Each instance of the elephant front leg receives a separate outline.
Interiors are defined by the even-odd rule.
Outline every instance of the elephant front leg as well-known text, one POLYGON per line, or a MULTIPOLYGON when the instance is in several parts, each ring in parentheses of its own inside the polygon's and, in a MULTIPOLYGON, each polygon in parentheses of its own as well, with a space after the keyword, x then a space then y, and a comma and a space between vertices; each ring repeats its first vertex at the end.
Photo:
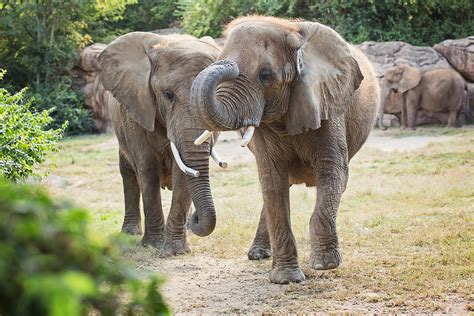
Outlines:
POLYGON ((338 242, 338 238, 336 230, 336 217, 340 202, 341 196, 347 180, 347 165, 341 170, 336 170, 332 172, 322 171, 318 176, 319 183, 317 189, 317 197, 316 206, 310 220, 310 234, 311 246, 310 265, 313 269, 320 270, 324 270, 337 268, 342 263, 342 258, 338 242))
POLYGON ((269 233, 268 232, 266 223, 265 218, 265 205, 264 205, 261 212, 260 219, 255 237, 251 246, 247 254, 250 260, 260 260, 268 258, 272 256, 269 233))
POLYGON ((165 239, 161 254, 163 256, 178 255, 192 252, 191 251, 191 247, 187 241, 186 230, 186 224, 187 218, 191 204, 191 197, 187 189, 185 181, 185 174, 178 168, 176 164, 173 164, 173 189, 172 202, 165 229, 165 239))
POLYGON ((265 219, 269 233, 273 256, 272 269, 270 273, 270 281, 279 284, 285 284, 291 282, 300 282, 306 279, 298 264, 296 244, 291 228, 289 198, 289 183, 287 166, 283 163, 277 163, 269 161, 259 161, 259 172, 265 208, 265 219))
POLYGON ((132 235, 142 235, 141 224, 141 220, 139 204, 140 195, 140 191, 137 179, 135 172, 133 168, 123 155, 123 154, 119 152, 119 162, 120 172, 122 177, 123 185, 125 207, 125 211, 124 220, 122 227, 122 232, 132 235))
POLYGON ((406 116, 408 129, 412 130, 416 130, 416 125, 415 127, 418 108, 418 106, 419 96, 414 92, 410 91, 406 94, 405 98, 406 104, 406 116))
POLYGON ((145 220, 145 228, 144 235, 142 239, 142 244, 146 246, 152 246, 160 249, 162 247, 164 239, 164 219, 161 201, 159 170, 153 163, 147 163, 145 168, 139 171, 139 179, 142 196, 145 220))

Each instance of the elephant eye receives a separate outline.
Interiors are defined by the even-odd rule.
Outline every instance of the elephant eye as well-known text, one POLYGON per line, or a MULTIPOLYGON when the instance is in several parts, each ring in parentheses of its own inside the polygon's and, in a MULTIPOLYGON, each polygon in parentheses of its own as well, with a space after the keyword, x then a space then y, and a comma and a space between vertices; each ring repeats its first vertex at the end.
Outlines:
POLYGON ((267 69, 263 69, 260 71, 259 78, 262 83, 267 83, 271 78, 271 74, 272 74, 271 70, 267 69))
POLYGON ((173 102, 175 97, 173 92, 168 89, 165 89, 163 93, 166 98, 171 102, 173 102))

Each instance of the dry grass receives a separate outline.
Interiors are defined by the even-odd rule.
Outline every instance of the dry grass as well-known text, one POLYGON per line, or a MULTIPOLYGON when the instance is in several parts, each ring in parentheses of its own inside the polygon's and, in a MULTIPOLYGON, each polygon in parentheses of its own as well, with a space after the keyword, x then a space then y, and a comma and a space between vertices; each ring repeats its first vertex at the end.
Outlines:
MULTIPOLYGON (((446 130, 441 131, 453 139, 448 142, 437 143, 409 152, 384 152, 372 149, 364 149, 352 160, 349 184, 343 198, 338 216, 338 226, 344 263, 339 269, 327 272, 317 272, 309 268, 308 222, 315 203, 315 189, 297 185, 291 189, 292 225, 298 245, 300 263, 309 280, 301 284, 294 284, 284 287, 284 297, 270 298, 275 301, 263 309, 270 312, 327 310, 426 312, 465 312, 473 309, 474 275, 474 129, 446 130)), ((71 199, 91 210, 94 230, 105 235, 119 232, 123 214, 123 203, 121 180, 118 170, 117 146, 111 135, 71 138, 62 142, 60 154, 49 161, 57 166, 53 173, 45 182, 51 192, 58 197, 71 199)), ((193 254, 171 260, 191 260, 199 254, 206 253, 217 260, 239 260, 245 256, 254 234, 262 204, 255 163, 232 164, 227 170, 212 169, 212 184, 218 215, 218 224, 214 233, 208 238, 190 237, 193 254)), ((156 259, 157 251, 138 247, 127 254, 142 268, 156 259)), ((262 275, 268 272, 270 261, 252 264, 262 275)), ((169 208, 171 193, 167 191, 163 194, 165 213, 169 208)), ((403 132, 391 131, 389 137, 413 136, 403 132)), ((436 131, 424 130, 420 135, 438 135, 436 131)))

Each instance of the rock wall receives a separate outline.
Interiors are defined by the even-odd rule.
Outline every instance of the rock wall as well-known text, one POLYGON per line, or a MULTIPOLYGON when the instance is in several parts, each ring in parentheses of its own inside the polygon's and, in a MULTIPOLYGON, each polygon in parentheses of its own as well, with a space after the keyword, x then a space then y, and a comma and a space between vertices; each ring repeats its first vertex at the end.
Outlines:
POLYGON ((85 98, 84 102, 91 110, 93 119, 99 132, 106 132, 111 131, 111 120, 107 103, 108 93, 104 88, 100 80, 100 65, 98 61, 98 56, 107 45, 98 43, 95 43, 83 49, 75 66, 76 72, 81 79, 80 84, 85 98))

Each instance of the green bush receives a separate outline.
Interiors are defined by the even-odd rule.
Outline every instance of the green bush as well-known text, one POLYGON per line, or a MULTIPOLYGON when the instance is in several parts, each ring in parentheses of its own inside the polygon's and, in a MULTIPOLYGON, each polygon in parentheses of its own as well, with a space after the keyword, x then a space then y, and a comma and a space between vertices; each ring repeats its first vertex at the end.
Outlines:
POLYGON ((135 271, 124 264, 117 241, 107 241, 89 233, 87 226, 87 212, 73 207, 59 206, 50 199, 47 194, 37 187, 13 184, 0 178, 0 315, 49 315, 58 316, 91 315, 143 314, 150 315, 168 314, 168 310, 157 288, 161 281, 155 276, 149 277, 147 281, 140 278, 135 271))
POLYGON ((365 41, 392 41, 399 40, 408 42, 415 45, 432 45, 449 38, 461 38, 474 34, 474 10, 472 10, 472 0, 366 0, 362 1, 320 0, 191 0, 178 0, 176 16, 182 20, 182 25, 188 33, 198 36, 210 35, 216 37, 221 36, 223 26, 236 17, 253 14, 271 15, 292 18, 301 18, 311 21, 318 21, 334 28, 347 40, 354 43, 359 43, 365 41))
MULTIPOLYGON (((46 126, 52 122, 52 118, 49 115, 49 111, 44 111, 36 113, 32 113, 29 109, 32 103, 33 99, 24 99, 25 89, 15 94, 10 94, 8 90, 4 88, 0 88, 0 174, 9 179, 15 181, 19 181, 34 173, 33 166, 37 163, 44 161, 47 152, 56 149, 57 142, 59 141, 66 125, 65 124, 56 129, 45 130, 46 126)), ((0 81, 3 77, 6 71, 0 71, 0 81)))
POLYGON ((54 129, 60 128, 64 122, 68 122, 65 132, 66 135, 75 135, 92 133, 96 131, 95 125, 92 119, 90 110, 85 107, 84 102, 84 98, 82 94, 75 91, 70 87, 64 84, 58 84, 56 87, 48 89, 36 89, 27 95, 34 97, 33 109, 39 112, 46 110, 48 110, 53 119, 48 126, 54 129))

